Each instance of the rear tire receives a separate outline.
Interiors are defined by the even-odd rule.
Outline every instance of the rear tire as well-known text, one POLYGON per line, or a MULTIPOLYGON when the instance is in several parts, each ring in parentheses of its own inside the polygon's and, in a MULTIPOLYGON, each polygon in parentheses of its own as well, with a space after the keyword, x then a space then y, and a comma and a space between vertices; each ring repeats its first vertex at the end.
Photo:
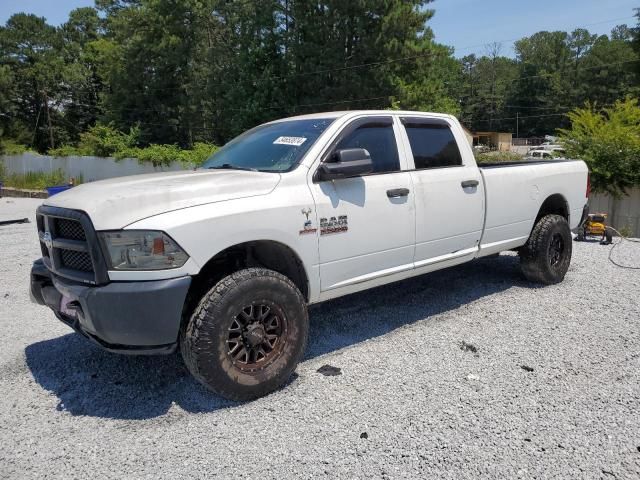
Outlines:
POLYGON ((230 400, 241 401, 251 400, 270 393, 285 383, 295 369, 304 352, 308 335, 308 316, 305 300, 296 286, 287 278, 276 272, 261 268, 248 268, 234 273, 224 278, 204 296, 190 318, 181 335, 180 347, 186 366, 195 378, 216 393, 230 400))
POLYGON ((572 241, 571 232, 566 219, 559 215, 546 215, 536 223, 527 242, 520 250, 521 267, 524 275, 530 281, 547 285, 559 283, 563 280, 570 265, 572 250, 572 241))

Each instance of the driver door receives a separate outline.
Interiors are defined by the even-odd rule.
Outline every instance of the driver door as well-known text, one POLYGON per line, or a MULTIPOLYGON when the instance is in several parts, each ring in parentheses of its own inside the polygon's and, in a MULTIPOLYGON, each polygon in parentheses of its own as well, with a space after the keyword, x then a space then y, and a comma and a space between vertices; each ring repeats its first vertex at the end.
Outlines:
POLYGON ((324 181, 315 181, 310 185, 316 206, 320 229, 319 250, 321 293, 334 290, 413 268, 413 261, 415 237, 415 213, 411 175, 406 171, 405 156, 398 151, 398 125, 391 116, 359 118, 347 125, 323 157, 327 159, 336 149, 363 148, 369 152, 373 165, 373 173, 352 178, 324 181))

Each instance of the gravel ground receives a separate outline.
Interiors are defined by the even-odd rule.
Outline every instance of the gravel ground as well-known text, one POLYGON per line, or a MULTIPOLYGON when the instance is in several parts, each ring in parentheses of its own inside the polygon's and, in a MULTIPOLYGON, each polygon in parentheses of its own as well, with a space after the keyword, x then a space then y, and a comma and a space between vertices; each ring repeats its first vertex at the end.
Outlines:
MULTIPOLYGON (((619 269, 607 261, 608 248, 595 243, 576 243, 570 271, 562 284, 541 289, 522 280, 515 255, 506 254, 312 307, 309 352, 287 387, 253 403, 235 404, 212 395, 190 378, 178 357, 126 357, 104 353, 60 324, 49 310, 30 303, 27 291, 30 262, 39 255, 34 223, 0 227, 0 441, 0 476, 4 478, 156 478, 160 477, 285 478, 640 478, 640 271, 619 269), (342 369, 340 375, 328 376, 316 371, 325 364, 342 369)), ((0 219, 32 216, 38 200, 0 199, 0 219)), ((640 266, 640 245, 626 243, 614 252, 618 260, 640 266)))

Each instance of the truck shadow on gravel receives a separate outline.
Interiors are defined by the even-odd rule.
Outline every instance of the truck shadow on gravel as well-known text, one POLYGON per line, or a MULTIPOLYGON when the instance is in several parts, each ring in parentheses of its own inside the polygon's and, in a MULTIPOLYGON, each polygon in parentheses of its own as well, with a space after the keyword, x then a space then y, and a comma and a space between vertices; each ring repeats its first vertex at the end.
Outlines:
MULTIPOLYGON (((36 382, 59 399, 58 410, 73 414, 116 419, 148 419, 166 414, 174 403, 188 412, 210 412, 239 405, 212 394, 191 377, 178 355, 152 357, 115 355, 104 352, 77 334, 69 334, 60 337, 32 344, 25 349, 26 361, 36 382)), ((515 287, 536 288, 521 278, 517 256, 503 255, 495 258, 484 259, 327 302, 310 308, 310 334, 306 360, 382 335, 405 325, 453 310, 466 303, 515 287)))

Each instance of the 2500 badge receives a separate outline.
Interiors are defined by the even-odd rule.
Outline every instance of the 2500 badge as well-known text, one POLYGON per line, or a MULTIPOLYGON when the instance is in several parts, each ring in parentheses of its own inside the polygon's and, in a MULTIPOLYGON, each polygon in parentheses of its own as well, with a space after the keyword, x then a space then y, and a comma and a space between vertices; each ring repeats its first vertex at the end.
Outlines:
POLYGON ((320 234, 325 235, 337 233, 342 233, 348 231, 348 219, 346 215, 342 215, 337 217, 323 218, 320 219, 320 234))

